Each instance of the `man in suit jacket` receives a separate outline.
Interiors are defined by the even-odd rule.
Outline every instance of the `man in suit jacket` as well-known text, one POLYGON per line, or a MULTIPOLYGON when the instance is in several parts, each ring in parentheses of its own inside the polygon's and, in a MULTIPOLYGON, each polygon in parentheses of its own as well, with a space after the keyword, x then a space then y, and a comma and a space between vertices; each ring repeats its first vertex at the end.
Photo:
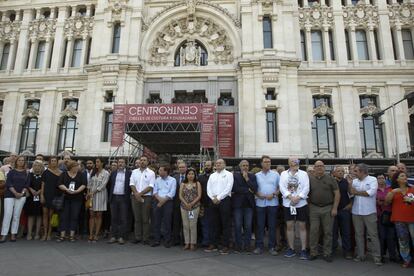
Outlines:
POLYGON ((255 175, 249 172, 249 162, 246 160, 242 160, 239 165, 241 172, 233 174, 234 180, 232 191, 233 192, 232 199, 233 214, 235 225, 235 251, 245 250, 246 252, 250 252, 253 217, 253 213, 255 208, 255 194, 258 188, 255 175), (243 229, 243 238, 242 235, 242 227, 243 229))
POLYGON ((126 169, 126 161, 122 158, 118 158, 118 169, 112 172, 110 176, 109 185, 110 183, 109 192, 109 199, 111 211, 111 232, 112 236, 109 243, 115 243, 124 244, 127 233, 127 227, 128 223, 127 218, 129 207, 131 191, 130 184, 131 171, 126 169))
POLYGON ((180 186, 184 179, 187 170, 187 166, 185 162, 180 162, 177 164, 178 168, 178 172, 173 176, 175 179, 177 184, 176 193, 174 199, 173 215, 172 236, 172 244, 175 245, 179 245, 183 243, 182 227, 182 223, 180 203, 179 194, 180 186))

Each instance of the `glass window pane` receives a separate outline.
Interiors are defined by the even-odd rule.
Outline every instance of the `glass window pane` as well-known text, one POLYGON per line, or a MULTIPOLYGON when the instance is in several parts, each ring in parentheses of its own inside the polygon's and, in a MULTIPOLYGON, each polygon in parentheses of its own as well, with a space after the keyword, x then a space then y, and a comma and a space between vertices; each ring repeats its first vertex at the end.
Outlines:
POLYGON ((81 63, 82 49, 82 45, 83 41, 80 39, 76 39, 74 43, 73 53, 72 60, 72 67, 80 67, 81 63))
POLYGON ((263 38, 264 48, 273 48, 272 41, 272 32, 271 19, 267 16, 263 18, 263 38))
POLYGON ((335 60, 335 53, 334 46, 333 35, 332 31, 329 31, 329 40, 330 52, 331 60, 335 60))
POLYGON ((304 31, 302 31, 300 32, 301 40, 301 47, 302 55, 302 59, 306 61, 307 60, 306 49, 306 40, 304 31))
POLYGON ((332 126, 332 127, 328 129, 329 145, 329 152, 335 153, 336 151, 335 144, 336 146, 335 131, 334 126, 332 126))
POLYGON ((113 34, 113 38, 112 53, 119 53, 120 41, 121 31, 121 27, 119 23, 117 23, 114 25, 113 34))
POLYGON ((412 37, 411 32, 410 30, 402 30, 402 36, 403 42, 404 54, 406 59, 414 59, 414 49, 412 37))
POLYGON ((10 44, 8 43, 4 45, 3 50, 2 56, 1 59, 0 70, 6 70, 7 68, 8 58, 9 60, 10 44))
POLYGON ((37 69, 41 68, 42 64, 43 65, 45 57, 45 52, 46 42, 44 41, 40 41, 38 44, 37 54, 36 58, 35 67, 37 69))
POLYGON ((376 148, 376 144, 375 133, 374 124, 373 120, 368 118, 364 118, 364 126, 365 132, 366 148, 369 150, 375 150, 376 148))
POLYGON ((365 31, 361 30, 359 30, 355 32, 356 38, 356 42, 357 46, 358 58, 361 60, 369 60, 368 48, 366 35, 365 31))
POLYGON ((318 134, 319 148, 322 149, 327 150, 328 148, 328 139, 327 126, 326 119, 325 119, 321 118, 323 119, 318 119, 318 125, 317 123, 318 130, 318 134))
POLYGON ((317 61, 321 61, 324 60, 323 52, 322 39, 322 35, 320 31, 313 31, 311 32, 312 50, 312 56, 313 60, 317 61))

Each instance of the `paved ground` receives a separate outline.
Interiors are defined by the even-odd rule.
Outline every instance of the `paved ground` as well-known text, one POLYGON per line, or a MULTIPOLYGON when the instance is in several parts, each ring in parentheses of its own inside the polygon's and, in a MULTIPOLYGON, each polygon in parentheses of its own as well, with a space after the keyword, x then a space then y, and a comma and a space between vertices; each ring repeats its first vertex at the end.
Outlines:
POLYGON ((323 260, 309 261, 302 261, 296 258, 287 259, 282 256, 275 257, 265 254, 260 256, 231 254, 226 256, 221 256, 217 253, 205 253, 201 250, 194 252, 184 251, 177 247, 167 249, 163 247, 153 248, 148 246, 128 244, 122 245, 109 245, 102 241, 95 244, 89 244, 84 241, 57 243, 53 241, 48 242, 19 240, 15 243, 6 242, 0 245, 0 275, 10 276, 19 275, 135 275, 143 276, 150 275, 234 275, 281 275, 286 276, 295 275, 342 276, 349 275, 356 276, 369 275, 378 276, 383 275, 414 276, 414 268, 403 269, 397 264, 388 264, 378 267, 370 261, 363 263, 357 263, 345 260, 338 256, 333 263, 327 263, 323 260))

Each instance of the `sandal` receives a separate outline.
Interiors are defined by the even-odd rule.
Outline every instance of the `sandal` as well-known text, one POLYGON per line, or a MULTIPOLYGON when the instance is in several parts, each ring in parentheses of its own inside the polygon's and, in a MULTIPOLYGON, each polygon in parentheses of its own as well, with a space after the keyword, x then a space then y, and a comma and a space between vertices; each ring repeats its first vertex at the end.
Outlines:
POLYGON ((56 241, 59 242, 63 242, 65 239, 65 237, 59 236, 56 241))

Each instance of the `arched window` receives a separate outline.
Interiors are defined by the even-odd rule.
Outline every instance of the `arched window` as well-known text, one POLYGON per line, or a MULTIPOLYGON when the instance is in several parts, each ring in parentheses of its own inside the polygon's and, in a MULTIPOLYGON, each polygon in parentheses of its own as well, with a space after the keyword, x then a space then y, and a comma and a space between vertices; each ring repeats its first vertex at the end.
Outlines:
POLYGON ((59 127, 59 131, 58 150, 57 148, 58 153, 67 150, 74 152, 74 144, 77 127, 76 124, 76 117, 64 117, 61 122, 60 126, 59 127))
POLYGON ((38 120, 37 116, 32 118, 26 118, 22 127, 20 143, 19 150, 20 153, 24 151, 29 151, 35 154, 36 148, 36 141, 38 126, 38 120))
POLYGON ((186 40, 180 44, 175 53, 174 66, 184 66, 188 65, 205 66, 208 64, 208 54, 206 49, 203 44, 196 40, 186 40))

